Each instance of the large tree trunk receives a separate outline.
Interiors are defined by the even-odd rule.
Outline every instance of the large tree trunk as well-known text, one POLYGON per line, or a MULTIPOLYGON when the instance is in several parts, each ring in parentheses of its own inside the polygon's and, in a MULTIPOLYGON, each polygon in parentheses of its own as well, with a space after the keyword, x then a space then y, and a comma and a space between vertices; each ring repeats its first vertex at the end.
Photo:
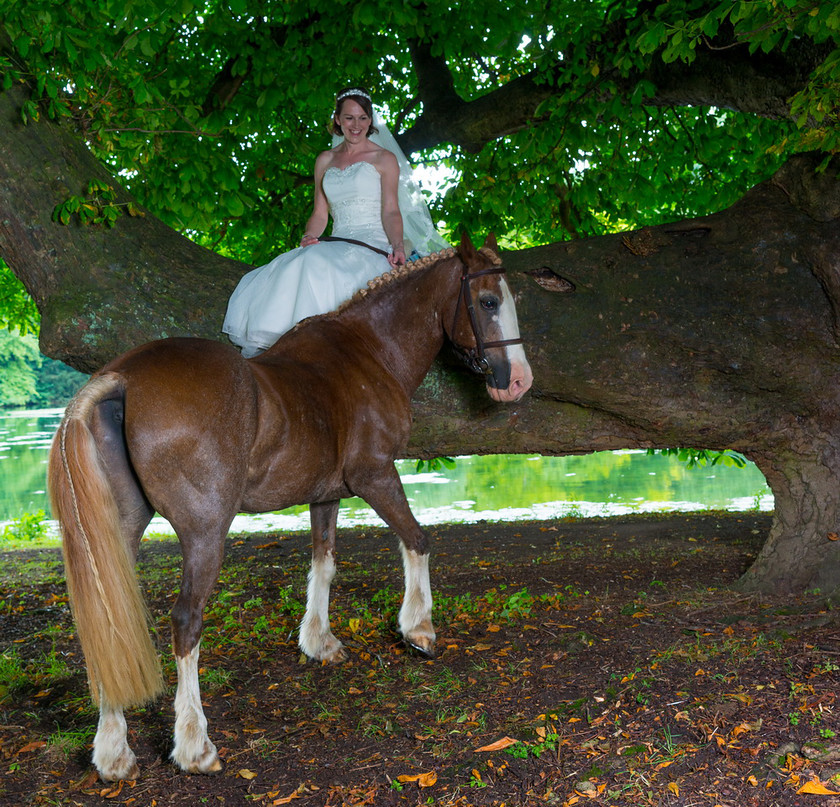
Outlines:
MULTIPOLYGON (((840 307, 840 199, 835 166, 818 175, 814 157, 794 158, 772 181, 756 187, 731 209, 706 217, 624 234, 549 245, 505 255, 536 382, 527 400, 511 408, 489 402, 477 381, 454 367, 449 356, 437 363, 416 396, 410 456, 506 452, 573 453, 624 447, 732 447, 754 459, 765 473, 776 497, 777 519, 763 552, 742 582, 746 587, 779 590, 840 587, 840 515, 838 431, 838 311, 840 307)), ((50 217, 55 206, 96 178, 115 186, 78 140, 47 121, 23 127, 18 110, 22 97, 0 92, 0 253, 35 298, 42 315, 42 351, 84 370, 92 370, 133 345, 165 335, 194 334, 217 339, 228 294, 246 267, 204 250, 171 231, 153 217, 121 217, 112 229, 57 225, 50 217)))

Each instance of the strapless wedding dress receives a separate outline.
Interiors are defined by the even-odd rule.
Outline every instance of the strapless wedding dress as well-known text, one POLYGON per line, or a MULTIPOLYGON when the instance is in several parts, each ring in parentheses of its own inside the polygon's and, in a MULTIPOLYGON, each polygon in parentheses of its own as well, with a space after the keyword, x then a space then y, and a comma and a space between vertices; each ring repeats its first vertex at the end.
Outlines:
MULTIPOLYGON (((244 275, 230 298, 223 329, 247 358, 256 355, 270 346, 283 334, 304 318, 333 310, 373 279, 391 268, 386 258, 364 247, 340 242, 322 242, 310 246, 297 248, 280 255, 267 264, 244 275)), ((325 172, 322 183, 333 221, 332 235, 357 240, 390 252, 390 247, 381 223, 381 184, 379 172, 370 162, 357 162, 343 169, 332 167, 325 172)))

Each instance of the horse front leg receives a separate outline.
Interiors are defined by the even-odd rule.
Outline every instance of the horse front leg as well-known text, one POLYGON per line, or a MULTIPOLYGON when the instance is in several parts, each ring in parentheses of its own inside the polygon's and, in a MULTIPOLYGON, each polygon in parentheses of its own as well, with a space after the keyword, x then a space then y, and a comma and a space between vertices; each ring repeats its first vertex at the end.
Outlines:
POLYGON ((209 739, 206 720, 201 701, 198 672, 199 651, 204 609, 221 567, 225 534, 208 546, 197 546, 182 539, 184 563, 181 591, 172 610, 173 642, 178 678, 175 705, 174 747, 170 757, 182 770, 192 773, 215 773, 222 769, 216 747, 209 739))
POLYGON ((405 580, 405 593, 399 615, 399 629, 406 643, 428 657, 434 657, 436 636, 432 620, 432 596, 429 573, 429 548, 427 536, 412 514, 396 469, 391 465, 381 476, 358 492, 399 536, 405 580))
POLYGON ((127 726, 123 711, 110 705, 100 693, 98 728, 94 739, 92 760, 103 781, 135 780, 140 773, 136 758, 127 741, 127 726))
POLYGON ((327 502, 310 504, 312 543, 312 562, 308 579, 306 612, 300 626, 299 645, 304 654, 315 661, 341 662, 348 658, 341 642, 332 634, 329 615, 329 605, 330 587, 336 571, 335 554, 336 525, 340 501, 336 500, 327 502))

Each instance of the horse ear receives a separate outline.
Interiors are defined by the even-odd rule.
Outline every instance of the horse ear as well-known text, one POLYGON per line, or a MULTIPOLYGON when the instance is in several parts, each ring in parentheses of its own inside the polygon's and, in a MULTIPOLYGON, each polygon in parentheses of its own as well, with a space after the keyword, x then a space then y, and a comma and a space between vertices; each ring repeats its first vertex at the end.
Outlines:
POLYGON ((458 248, 458 252, 461 258, 465 263, 469 263, 474 257, 478 253, 466 231, 462 231, 461 241, 458 248))
POLYGON ((486 238, 485 242, 483 247, 488 249, 494 253, 494 254, 498 255, 499 251, 495 234, 491 232, 486 238))

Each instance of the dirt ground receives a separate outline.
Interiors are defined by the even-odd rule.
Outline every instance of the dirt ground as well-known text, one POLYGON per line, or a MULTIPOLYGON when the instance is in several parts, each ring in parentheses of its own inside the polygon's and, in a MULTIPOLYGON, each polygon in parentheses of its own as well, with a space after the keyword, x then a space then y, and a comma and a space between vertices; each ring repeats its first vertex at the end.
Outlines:
POLYGON ((209 731, 224 760, 224 772, 214 776, 186 776, 169 763, 174 672, 168 641, 168 611, 177 588, 180 557, 176 542, 144 542, 140 570, 155 621, 169 688, 160 701, 128 714, 129 736, 142 770, 137 782, 99 783, 89 761, 95 720, 69 612, 59 550, 27 550, 0 555, 0 805, 316 805, 665 805, 669 807, 772 805, 840 806, 840 717, 836 702, 840 662, 840 623, 816 591, 795 599, 744 595, 731 587, 756 555, 771 525, 769 514, 708 514, 432 527, 437 657, 429 661, 404 648, 395 632, 402 580, 395 538, 384 530, 342 531, 332 610, 334 632, 348 646, 349 662, 329 667, 300 658, 295 629, 302 614, 309 554, 308 535, 286 534, 232 537, 216 596, 207 610, 200 668, 209 731))

